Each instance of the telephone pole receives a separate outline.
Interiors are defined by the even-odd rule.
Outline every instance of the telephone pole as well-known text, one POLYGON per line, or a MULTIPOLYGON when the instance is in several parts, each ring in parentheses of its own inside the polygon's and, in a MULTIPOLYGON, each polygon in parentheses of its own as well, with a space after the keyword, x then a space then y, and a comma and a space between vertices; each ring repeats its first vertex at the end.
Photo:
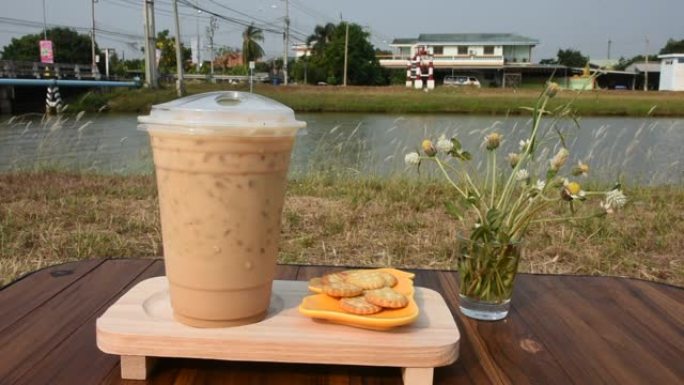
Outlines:
POLYGON ((644 71, 644 83, 643 90, 646 91, 648 90, 648 59, 649 41, 647 37, 645 39, 645 63, 646 65, 644 71))
POLYGON ((44 35, 44 40, 47 40, 47 36, 46 32, 47 28, 46 15, 46 11, 45 0, 42 1, 43 9, 43 13, 44 35))
POLYGON ((289 27, 290 23, 289 12, 289 0, 285 0, 285 20, 284 18, 285 28, 283 36, 284 38, 284 45, 283 66, 283 84, 288 86, 288 60, 289 38, 289 27))
POLYGON ((609 39, 608 42, 607 55, 607 59, 609 60, 611 56, 611 48, 612 40, 609 39))
POLYGON ((210 71, 211 81, 214 82, 214 36, 215 32, 218 28, 218 22, 216 17, 211 16, 209 25, 207 28, 207 33, 209 41, 210 57, 210 71))
POLYGON ((349 29, 349 24, 347 21, 346 26, 345 41, 344 62, 343 87, 347 87, 347 78, 348 56, 348 51, 349 29))
POLYGON ((158 88, 158 83, 156 65, 156 45, 155 38, 154 15, 154 0, 143 0, 144 4, 143 11, 144 15, 145 49, 145 82, 149 88, 158 88))
POLYGON ((182 97, 184 93, 184 85, 183 62, 181 48, 181 36, 180 31, 177 0, 173 0, 173 7, 175 23, 175 31, 176 43, 175 41, 177 68, 177 76, 176 85, 177 93, 178 97, 182 97))
POLYGON ((92 22, 91 37, 91 50, 92 66, 91 70, 93 75, 97 74, 98 70, 97 69, 96 57, 95 48, 95 10, 94 5, 98 0, 91 0, 91 18, 92 22))

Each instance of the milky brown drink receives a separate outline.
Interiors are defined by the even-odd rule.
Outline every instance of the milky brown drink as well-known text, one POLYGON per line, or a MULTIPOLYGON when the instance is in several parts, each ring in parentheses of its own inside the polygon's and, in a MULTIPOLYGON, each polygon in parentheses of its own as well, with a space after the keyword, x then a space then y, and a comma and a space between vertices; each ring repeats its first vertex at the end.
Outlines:
POLYGON ((204 94, 181 99, 154 107, 150 116, 140 118, 143 128, 149 131, 156 169, 165 263, 174 315, 179 322, 198 327, 221 327, 257 322, 265 317, 269 305, 277 255, 288 165, 296 131, 303 123, 295 120, 292 110, 272 100, 251 94, 229 92, 204 94))

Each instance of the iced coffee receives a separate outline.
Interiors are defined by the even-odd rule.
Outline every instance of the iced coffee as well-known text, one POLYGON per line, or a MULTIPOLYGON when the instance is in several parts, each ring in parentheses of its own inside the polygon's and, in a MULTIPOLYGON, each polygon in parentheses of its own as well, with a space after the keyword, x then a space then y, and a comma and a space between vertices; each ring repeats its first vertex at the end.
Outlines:
POLYGON ((181 99, 154 107, 150 116, 140 118, 143 127, 149 131, 156 170, 166 271, 169 282, 171 302, 175 318, 182 323, 199 327, 220 327, 257 322, 264 318, 268 309, 275 270, 288 167, 296 130, 305 124, 295 120, 292 110, 276 102, 256 95, 240 93, 211 93, 181 99))

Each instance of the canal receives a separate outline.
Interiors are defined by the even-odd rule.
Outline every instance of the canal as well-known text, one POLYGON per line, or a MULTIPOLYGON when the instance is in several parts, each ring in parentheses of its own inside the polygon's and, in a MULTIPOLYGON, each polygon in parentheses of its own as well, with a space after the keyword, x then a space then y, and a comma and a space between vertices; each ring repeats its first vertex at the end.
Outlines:
MULTIPOLYGON (((480 153, 483 136, 496 130, 504 135, 501 154, 517 151, 519 141, 530 131, 530 119, 526 117, 502 117, 438 114, 407 115, 403 114, 347 114, 318 113, 314 114, 297 114, 298 119, 307 121, 308 127, 298 136, 292 160, 291 177, 313 172, 388 177, 399 175, 412 177, 417 175, 416 170, 407 170, 403 160, 405 153, 418 149, 422 138, 437 139, 440 135, 455 136, 473 153, 480 153)), ((131 174, 151 173, 153 168, 147 133, 137 130, 136 115, 86 114, 78 116, 44 119, 40 114, 0 118, 0 171, 49 168, 106 173, 131 174)), ((585 161, 592 166, 592 178, 605 182, 622 178, 626 183, 648 185, 679 184, 684 183, 684 119, 656 118, 587 117, 579 120, 579 127, 571 120, 558 122, 557 126, 565 133, 565 141, 571 153, 570 162, 585 161)), ((557 148, 557 139, 551 126, 547 126, 549 133, 547 137, 548 153, 539 155, 540 160, 550 157, 557 148)), ((543 172, 546 162, 540 162, 539 170, 532 171, 543 172)), ((482 160, 476 157, 472 164, 479 166, 482 160)))

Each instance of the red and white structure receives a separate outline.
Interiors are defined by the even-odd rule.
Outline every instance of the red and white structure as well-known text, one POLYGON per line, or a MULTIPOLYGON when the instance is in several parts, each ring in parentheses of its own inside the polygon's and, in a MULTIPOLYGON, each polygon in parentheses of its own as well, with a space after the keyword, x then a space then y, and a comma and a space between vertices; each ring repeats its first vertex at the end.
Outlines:
POLYGON ((428 89, 434 89, 435 84, 434 77, 434 72, 433 55, 429 54, 427 50, 423 47, 417 51, 413 58, 407 61, 407 72, 406 87, 409 88, 421 89, 425 86, 428 89))

